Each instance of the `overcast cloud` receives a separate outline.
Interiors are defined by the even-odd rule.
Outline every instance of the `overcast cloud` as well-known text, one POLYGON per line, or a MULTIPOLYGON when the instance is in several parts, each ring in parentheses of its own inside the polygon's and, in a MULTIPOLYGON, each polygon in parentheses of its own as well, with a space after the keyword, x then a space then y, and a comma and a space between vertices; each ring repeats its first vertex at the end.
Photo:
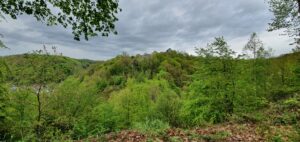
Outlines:
POLYGON ((120 6, 123 10, 118 16, 119 20, 116 24, 119 34, 106 37, 95 37, 87 41, 74 41, 70 30, 59 27, 48 27, 32 18, 28 16, 23 16, 16 20, 9 19, 0 23, 0 32, 5 36, 2 39, 10 49, 0 49, 0 55, 8 55, 25 53, 34 50, 41 49, 43 44, 51 46, 54 44, 63 55, 75 58, 81 58, 99 60, 103 60, 111 58, 123 52, 126 52, 132 55, 139 54, 150 53, 154 51, 164 51, 169 48, 194 54, 194 46, 204 46, 218 36, 224 36, 234 50, 240 52, 247 41, 252 32, 257 32, 267 47, 274 48, 274 55, 277 55, 289 52, 292 47, 288 44, 292 42, 291 38, 284 36, 278 36, 283 31, 273 32, 267 32, 268 23, 271 21, 272 15, 268 10, 268 4, 263 0, 167 0, 120 0, 120 6))

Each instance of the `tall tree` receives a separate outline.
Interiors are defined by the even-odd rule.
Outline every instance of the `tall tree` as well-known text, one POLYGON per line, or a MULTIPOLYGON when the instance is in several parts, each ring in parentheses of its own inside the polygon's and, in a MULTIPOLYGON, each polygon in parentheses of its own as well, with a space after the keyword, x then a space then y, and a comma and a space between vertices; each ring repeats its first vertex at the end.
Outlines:
POLYGON ((270 10, 274 14, 274 18, 273 18, 271 23, 269 23, 269 31, 272 31, 281 29, 285 29, 287 34, 290 36, 295 37, 295 42, 298 46, 300 43, 300 0, 269 0, 270 10))
POLYGON ((245 46, 243 50, 246 52, 248 52, 249 50, 250 53, 246 55, 250 55, 250 58, 257 59, 260 53, 259 51, 262 50, 263 46, 263 43, 262 42, 258 37, 256 33, 252 33, 249 40, 245 46))
POLYGON ((57 25, 61 25, 66 28, 70 26, 75 40, 80 40, 82 34, 87 41, 89 37, 98 35, 99 33, 103 36, 108 36, 110 32, 117 34, 114 23, 119 19, 115 16, 120 10, 118 3, 118 0, 85 0, 81 1, 75 0, 1 0, 0 7, 0 14, 6 16, 4 15, 8 15, 15 20, 20 15, 26 14, 34 17, 38 21, 46 22, 48 26, 57 25))
POLYGON ((270 51, 265 50, 264 46, 262 42, 256 33, 252 33, 249 40, 245 46, 243 50, 245 51, 247 56, 253 60, 249 60, 249 63, 250 77, 251 82, 254 83, 255 89, 254 87, 255 96, 257 96, 263 92, 263 90, 258 89, 263 87, 266 91, 266 62, 265 58, 270 57, 270 51))
MULTIPOLYGON (((48 52, 46 46, 44 46, 44 48, 45 49, 36 51, 32 54, 26 54, 25 57, 29 60, 31 69, 33 70, 29 70, 35 72, 26 82, 30 83, 29 85, 34 91, 36 96, 37 108, 37 112, 36 123, 37 121, 36 130, 37 140, 42 140, 42 134, 43 134, 42 130, 43 116, 45 115, 43 110, 44 110, 43 106, 44 106, 42 99, 43 95, 46 92, 52 91, 48 84, 54 83, 58 83, 62 80, 61 75, 62 71, 63 72, 64 68, 60 68, 56 66, 56 62, 53 60, 58 56, 51 56, 49 50, 48 52)), ((24 75, 29 73, 24 72, 24 75)))
MULTIPOLYGON (((204 99, 210 98, 209 115, 209 121, 213 121, 214 123, 223 122, 227 115, 231 115, 234 111, 234 100, 236 93, 236 85, 234 72, 235 72, 234 58, 233 57, 235 53, 234 51, 230 49, 227 43, 223 37, 217 37, 213 43, 209 44, 204 48, 196 48, 196 52, 201 56, 204 57, 204 64, 203 68, 204 68, 201 79, 202 84, 204 84, 203 88, 201 91, 205 97, 204 99)), ((201 107, 207 107, 206 105, 201 107)), ((198 101, 202 101, 201 99, 198 101)), ((198 103, 201 104, 203 103, 198 103)))

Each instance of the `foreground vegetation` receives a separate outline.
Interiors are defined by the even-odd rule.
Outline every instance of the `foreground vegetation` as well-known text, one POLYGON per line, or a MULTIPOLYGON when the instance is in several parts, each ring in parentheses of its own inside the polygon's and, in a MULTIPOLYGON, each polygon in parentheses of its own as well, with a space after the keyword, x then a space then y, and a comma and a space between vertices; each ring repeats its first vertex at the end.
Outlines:
POLYGON ((187 140, 208 141, 300 141, 300 52, 270 58, 270 52, 264 49, 262 44, 254 33, 245 48, 245 55, 236 55, 229 47, 224 39, 220 37, 204 48, 195 48, 199 56, 194 56, 170 50, 165 52, 131 56, 125 53, 105 62, 98 62, 86 60, 77 60, 57 55, 50 55, 46 50, 24 55, 1 57, 0 104, 0 140, 15 141, 60 141, 75 140, 122 141, 126 140, 135 141, 183 141, 187 140))

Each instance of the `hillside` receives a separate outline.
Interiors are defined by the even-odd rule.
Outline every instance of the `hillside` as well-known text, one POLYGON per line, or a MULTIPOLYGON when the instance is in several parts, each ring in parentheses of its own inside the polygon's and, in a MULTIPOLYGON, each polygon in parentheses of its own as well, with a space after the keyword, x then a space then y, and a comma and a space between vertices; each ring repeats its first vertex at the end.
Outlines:
POLYGON ((1 117, 4 123, 0 123, 0 140, 19 140, 30 141, 37 136, 41 139, 51 141, 72 140, 105 141, 222 141, 300 141, 300 123, 300 53, 287 54, 279 57, 254 59, 193 56, 175 51, 169 50, 165 52, 155 52, 150 54, 131 56, 124 54, 103 62, 73 59, 61 56, 31 55, 23 55, 2 57, 8 69, 2 68, 5 79, 2 83, 4 87, 0 101, 1 117))
POLYGON ((6 63, 8 65, 8 70, 6 71, 7 79, 6 81, 18 84, 26 85, 30 85, 32 77, 36 75, 35 69, 37 69, 39 65, 40 66, 47 66, 53 69, 53 70, 58 69, 64 69, 59 74, 61 79, 60 81, 64 80, 65 79, 69 76, 73 75, 80 72, 84 69, 88 68, 91 64, 96 63, 95 61, 87 60, 81 60, 73 59, 68 57, 51 55, 51 56, 44 55, 24 54, 22 55, 15 55, 3 57, 2 58, 6 63))

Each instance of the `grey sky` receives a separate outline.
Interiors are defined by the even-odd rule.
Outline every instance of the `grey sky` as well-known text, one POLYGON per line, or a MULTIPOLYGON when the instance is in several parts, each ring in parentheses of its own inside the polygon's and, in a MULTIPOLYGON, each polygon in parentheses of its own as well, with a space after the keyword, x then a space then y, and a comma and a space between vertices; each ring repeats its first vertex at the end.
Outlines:
POLYGON ((87 41, 74 41, 70 30, 59 27, 48 27, 32 18, 28 16, 23 16, 16 20, 9 19, 0 23, 0 32, 5 36, 2 39, 10 49, 0 49, 0 55, 5 55, 25 53, 34 50, 41 49, 43 44, 51 46, 54 44, 63 55, 75 58, 80 58, 100 60, 108 59, 124 52, 126 52, 132 55, 139 54, 150 53, 154 51, 164 51, 169 48, 194 54, 194 47, 199 46, 204 46, 216 36, 224 36, 234 50, 240 52, 252 32, 257 32, 267 47, 273 47, 275 55, 289 52, 292 47, 288 44, 293 40, 285 36, 279 36, 282 31, 268 33, 266 30, 273 15, 268 10, 268 6, 265 0, 167 0, 120 0, 120 6, 123 10, 118 16, 119 20, 116 24, 119 34, 106 37, 97 36, 87 41))

